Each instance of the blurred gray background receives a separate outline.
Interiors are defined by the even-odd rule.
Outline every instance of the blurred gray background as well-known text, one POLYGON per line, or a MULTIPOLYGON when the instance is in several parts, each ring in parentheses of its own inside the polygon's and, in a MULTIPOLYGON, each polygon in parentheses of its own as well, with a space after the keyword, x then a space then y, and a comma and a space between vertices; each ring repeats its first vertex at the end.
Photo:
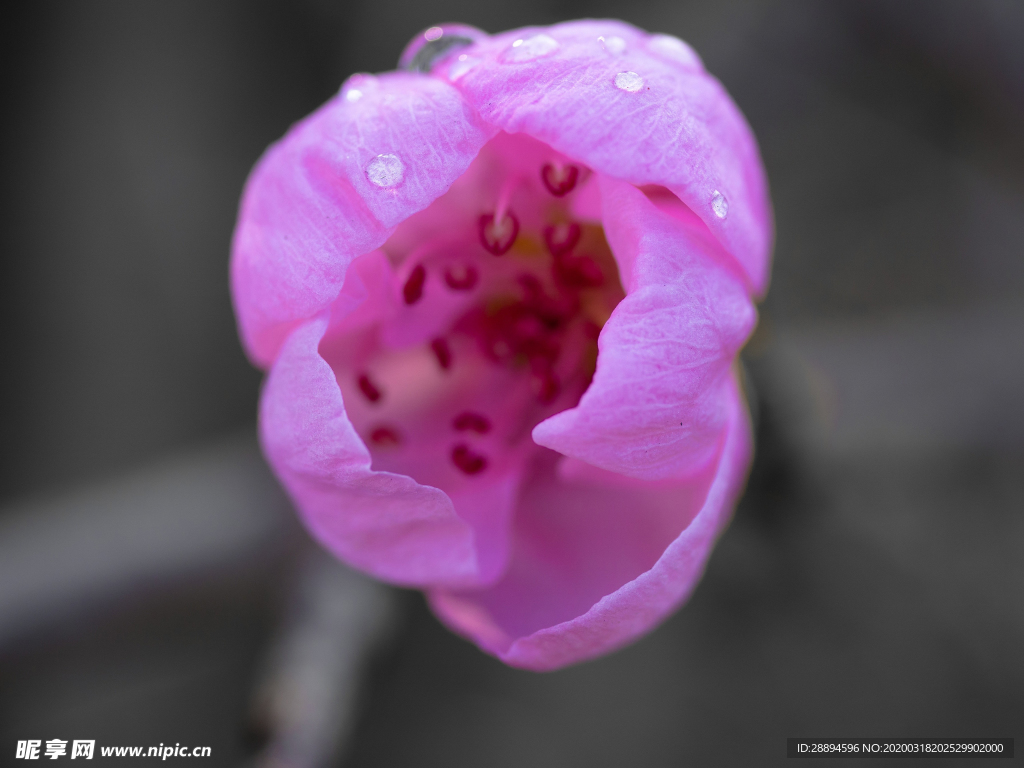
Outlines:
POLYGON ((293 658, 330 658, 348 698, 323 707, 321 764, 352 766, 638 766, 782 764, 787 736, 1024 736, 1024 144, 1024 5, 1014 0, 703 2, 528 0, 498 5, 451 0, 25 4, 2 26, 5 85, 0 334, 0 765, 12 764, 16 739, 95 738, 102 744, 211 744, 213 765, 266 764, 289 716, 271 715, 261 692, 293 658), (240 353, 226 285, 229 243, 241 184, 263 148, 331 95, 351 72, 390 70, 408 39, 434 22, 461 21, 492 31, 586 16, 616 17, 690 41, 743 110, 761 143, 778 221, 773 283, 745 358, 758 424, 758 454, 746 495, 691 604, 650 637, 606 659, 545 676, 509 670, 438 627, 416 593, 380 590, 347 574, 324 576, 255 448, 253 424, 260 378, 240 353), (323 607, 333 577, 361 596, 323 607), (310 627, 320 645, 290 640, 310 627))

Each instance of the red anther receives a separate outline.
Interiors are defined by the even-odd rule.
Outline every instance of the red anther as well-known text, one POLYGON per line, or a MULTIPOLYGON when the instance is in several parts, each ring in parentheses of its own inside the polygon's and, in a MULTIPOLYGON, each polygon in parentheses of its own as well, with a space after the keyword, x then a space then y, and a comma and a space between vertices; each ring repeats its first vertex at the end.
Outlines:
POLYGON ((372 443, 377 446, 383 448, 396 447, 401 444, 401 440, 397 430, 387 426, 379 426, 372 431, 370 437, 372 443))
POLYGON ((555 274, 562 283, 568 286, 576 288, 595 287, 602 285, 604 281, 604 273, 593 259, 587 256, 574 257, 566 255, 555 260, 555 274))
POLYGON ((475 453, 466 444, 459 444, 454 447, 451 455, 453 463, 462 471, 469 475, 474 475, 484 470, 487 466, 488 462, 485 456, 475 453))
POLYGON ((550 193, 558 197, 562 197, 572 191, 576 185, 580 169, 573 165, 549 164, 542 166, 541 175, 543 182, 550 193))
POLYGON ((561 353, 561 345, 549 334, 545 336, 526 340, 521 347, 521 353, 525 355, 531 363, 531 366, 545 368, 553 364, 559 357, 561 353))
POLYGON ((480 414, 466 411, 460 414, 453 420, 453 428, 457 431, 473 431, 481 434, 485 434, 491 430, 491 422, 484 416, 480 414))
POLYGON ((460 264, 447 267, 444 275, 446 284, 453 290, 466 291, 471 290, 477 283, 479 276, 477 270, 473 266, 460 264))
POLYGON ((512 324, 509 330, 515 339, 525 340, 534 339, 540 337, 546 333, 547 329, 541 318, 534 314, 530 313, 524 313, 513 320, 512 324))
POLYGON ((574 222, 564 222, 546 228, 544 232, 545 242, 550 253, 556 257, 571 251, 579 241, 581 234, 580 226, 574 222))
POLYGON ((446 370, 450 368, 452 361, 452 357, 449 345, 445 339, 438 337, 431 341, 430 346, 437 359, 438 363, 442 369, 446 370))
POLYGON ((380 400, 382 396, 382 392, 378 389, 366 374, 361 374, 358 379, 358 386, 365 397, 372 402, 376 402, 380 400))
POLYGON ((532 299, 542 297, 544 293, 543 286, 540 280, 535 275, 528 273, 522 273, 516 279, 523 288, 527 298, 532 299))
POLYGON ((554 401, 560 392, 560 382, 554 373, 548 369, 534 372, 531 381, 531 386, 536 397, 539 402, 546 405, 554 401))
POLYGON ((403 288, 403 295, 405 303, 410 305, 419 301, 422 296, 426 275, 425 267, 420 263, 411 272, 403 288))
POLYGON ((482 215, 479 220, 479 234, 481 243, 486 250, 495 255, 499 256, 507 252, 513 246, 519 231, 519 221, 511 212, 506 211, 501 221, 495 221, 494 216, 490 214, 482 215))

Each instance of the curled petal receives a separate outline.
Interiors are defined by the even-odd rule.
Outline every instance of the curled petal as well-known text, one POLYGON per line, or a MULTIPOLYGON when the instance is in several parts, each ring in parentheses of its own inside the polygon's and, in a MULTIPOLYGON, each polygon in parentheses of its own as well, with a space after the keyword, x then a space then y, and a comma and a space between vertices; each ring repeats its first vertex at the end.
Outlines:
POLYGON ((496 129, 484 124, 458 91, 437 78, 407 73, 391 73, 358 81, 360 98, 351 100, 352 88, 328 102, 270 148, 254 169, 246 185, 233 242, 231 274, 232 292, 243 342, 252 361, 268 368, 291 328, 326 308, 340 292, 348 265, 355 257, 380 247, 398 224, 442 195, 464 171, 496 129))
POLYGON ((328 325, 322 317, 301 325, 289 336, 271 370, 261 399, 260 434, 264 451, 309 528, 325 547, 347 562, 379 578, 407 586, 479 584, 494 580, 504 568, 507 557, 507 524, 519 478, 508 474, 451 498, 437 488, 419 484, 408 476, 372 470, 369 452, 349 421, 334 372, 317 351, 328 325))
POLYGON ((621 21, 587 21, 566 22, 549 28, 512 30, 477 43, 471 54, 482 62, 467 71, 458 68, 457 86, 487 122, 510 133, 524 132, 601 173, 639 185, 657 184, 668 188, 698 215, 742 269, 751 290, 758 295, 766 291, 772 235, 772 216, 765 177, 755 140, 745 120, 718 81, 698 66, 685 66, 664 55, 664 36, 653 37, 621 21), (529 40, 543 33, 558 46, 547 46, 542 57, 507 56, 515 40, 529 40), (614 36, 622 41, 613 53, 603 42, 614 36))
POLYGON ((756 313, 740 278, 723 265, 721 248, 699 220, 685 221, 664 212, 632 185, 601 178, 605 230, 628 292, 600 332, 598 365, 592 383, 576 407, 550 417, 533 428, 534 440, 539 444, 613 472, 644 479, 670 478, 705 463, 719 444, 729 411, 729 371, 735 356, 756 323, 756 313))
POLYGON ((450 627, 510 665, 539 671, 555 669, 604 654, 628 643, 652 629, 689 597, 703 570, 712 545, 729 518, 744 481, 752 449, 749 422, 736 382, 729 380, 727 428, 717 456, 705 469, 684 479, 654 483, 600 475, 600 470, 581 468, 576 479, 549 472, 526 490, 517 512, 513 559, 504 578, 488 589, 475 591, 432 590, 428 595, 434 612, 450 627))

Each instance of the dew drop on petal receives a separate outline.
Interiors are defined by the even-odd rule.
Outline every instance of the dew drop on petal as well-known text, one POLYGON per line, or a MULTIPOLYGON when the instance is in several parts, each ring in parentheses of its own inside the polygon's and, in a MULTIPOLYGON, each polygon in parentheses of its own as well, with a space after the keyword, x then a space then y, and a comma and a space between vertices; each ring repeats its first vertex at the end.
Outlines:
POLYGON ((465 54, 461 54, 453 64, 449 71, 449 79, 455 81, 461 78, 480 63, 481 59, 465 54))
POLYGON ((711 200, 711 207, 716 217, 720 219, 725 219, 728 213, 728 202, 724 195, 717 190, 715 190, 711 200))
POLYGON ((383 189, 392 189, 400 185, 404 178, 404 165, 398 156, 394 154, 378 154, 369 164, 366 169, 366 175, 370 182, 383 189))
POLYGON ((353 88, 345 92, 345 99, 349 102, 355 102, 359 100, 363 97, 363 92, 357 89, 353 88))
POLYGON ((690 46, 680 39, 671 35, 659 34, 653 36, 648 43, 649 49, 665 58, 676 62, 688 68, 702 69, 702 63, 700 58, 690 46))
POLYGON ((434 26, 425 31, 424 38, 428 41, 434 41, 442 37, 443 33, 443 28, 436 26, 434 26))
POLYGON ((555 39, 544 33, 540 33, 529 38, 516 40, 502 55, 503 61, 516 63, 530 61, 548 55, 558 48, 559 44, 555 39))
POLYGON ((627 92, 634 93, 638 91, 643 87, 644 83, 643 79, 636 73, 631 71, 617 73, 614 79, 614 83, 616 87, 627 92))
POLYGON ((607 37, 599 35, 598 40, 605 49, 610 53, 618 55, 624 52, 627 46, 626 40, 618 36, 611 36, 607 37))

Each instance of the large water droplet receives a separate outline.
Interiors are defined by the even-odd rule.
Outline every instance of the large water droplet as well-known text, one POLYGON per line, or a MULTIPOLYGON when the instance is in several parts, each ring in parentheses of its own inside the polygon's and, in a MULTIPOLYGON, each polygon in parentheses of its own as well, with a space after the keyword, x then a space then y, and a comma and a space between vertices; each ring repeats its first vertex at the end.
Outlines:
POLYGON ((378 154, 369 164, 366 169, 366 175, 370 182, 383 189, 391 189, 400 185, 404 178, 404 165, 398 156, 394 154, 378 154))
POLYGON ((377 78, 372 75, 360 73, 351 76, 344 82, 340 91, 344 99, 349 102, 355 102, 372 92, 378 87, 377 78))
POLYGON ((616 36, 598 36, 598 42, 611 54, 618 55, 624 52, 627 46, 626 42, 623 38, 616 36))
POLYGON ((527 62, 547 55, 559 48, 559 43, 547 34, 541 33, 525 39, 518 39, 503 53, 502 58, 505 62, 527 62))
POLYGON ((702 63, 700 58, 690 46, 680 39, 671 35, 659 34, 653 36, 648 43, 649 49, 665 58, 676 62, 688 68, 702 69, 702 63))
POLYGON ((613 80, 616 87, 622 90, 633 93, 637 92, 643 87, 644 83, 643 79, 637 73, 630 71, 618 73, 613 80))
POLYGON ((711 200, 711 206, 715 216, 721 219, 725 219, 728 213, 728 202, 724 195, 717 190, 715 190, 711 200))
POLYGON ((437 40, 442 37, 444 31, 441 27, 435 26, 426 30, 424 34, 424 38, 428 41, 432 42, 437 40))
POLYGON ((478 58, 470 56, 466 54, 461 54, 453 64, 449 71, 449 79, 455 81, 459 79, 479 64, 481 60, 478 58))

